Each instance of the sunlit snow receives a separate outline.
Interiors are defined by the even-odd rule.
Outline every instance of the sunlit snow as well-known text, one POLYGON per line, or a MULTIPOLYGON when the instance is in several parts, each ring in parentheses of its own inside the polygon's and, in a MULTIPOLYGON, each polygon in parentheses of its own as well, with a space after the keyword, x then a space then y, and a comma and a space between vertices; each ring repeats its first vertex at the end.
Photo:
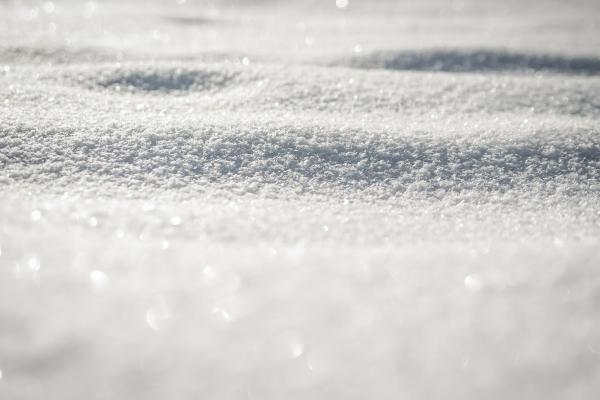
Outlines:
POLYGON ((164 0, 36 1, 0 0, 0 399, 59 399, 595 399, 600 393, 600 182, 600 2, 595 1, 357 0, 164 0))

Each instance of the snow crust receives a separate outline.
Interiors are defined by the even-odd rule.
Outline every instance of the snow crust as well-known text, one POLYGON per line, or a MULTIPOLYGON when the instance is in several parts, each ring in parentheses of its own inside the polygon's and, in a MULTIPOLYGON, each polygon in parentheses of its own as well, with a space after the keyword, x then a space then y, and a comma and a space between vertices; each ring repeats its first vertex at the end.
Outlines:
POLYGON ((440 2, 402 2, 336 1, 131 2, 0 1, 0 399, 197 399, 366 399, 472 399, 590 399, 600 393, 600 326, 597 318, 600 251, 600 50, 597 2, 440 2))

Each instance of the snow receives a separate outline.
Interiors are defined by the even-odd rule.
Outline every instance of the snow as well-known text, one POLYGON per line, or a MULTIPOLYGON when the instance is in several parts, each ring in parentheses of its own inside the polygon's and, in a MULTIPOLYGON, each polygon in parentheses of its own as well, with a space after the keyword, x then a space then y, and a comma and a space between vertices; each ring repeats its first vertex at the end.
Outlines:
POLYGON ((0 1, 0 399, 165 399, 396 398, 589 399, 600 393, 600 327, 597 318, 600 217, 600 45, 597 1, 557 2, 393 1, 126 1, 0 1))

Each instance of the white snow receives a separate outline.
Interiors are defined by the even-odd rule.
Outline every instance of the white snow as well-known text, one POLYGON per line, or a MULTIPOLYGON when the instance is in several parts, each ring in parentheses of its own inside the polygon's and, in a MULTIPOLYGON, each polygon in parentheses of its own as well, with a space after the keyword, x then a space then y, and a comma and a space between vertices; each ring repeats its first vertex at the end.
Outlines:
POLYGON ((600 393, 600 325, 596 316, 600 286, 600 66, 599 2, 517 1, 211 1, 8 1, 0 2, 0 399, 307 399, 438 399, 590 399, 600 393))

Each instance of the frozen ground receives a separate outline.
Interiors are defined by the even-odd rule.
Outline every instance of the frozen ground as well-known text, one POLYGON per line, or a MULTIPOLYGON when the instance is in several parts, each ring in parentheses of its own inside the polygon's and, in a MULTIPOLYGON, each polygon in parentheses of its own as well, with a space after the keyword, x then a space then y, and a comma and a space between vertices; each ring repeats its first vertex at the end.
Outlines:
POLYGON ((596 1, 337 1, 142 1, 51 2, 0 0, 0 399, 591 399, 600 396, 600 3, 596 1))

